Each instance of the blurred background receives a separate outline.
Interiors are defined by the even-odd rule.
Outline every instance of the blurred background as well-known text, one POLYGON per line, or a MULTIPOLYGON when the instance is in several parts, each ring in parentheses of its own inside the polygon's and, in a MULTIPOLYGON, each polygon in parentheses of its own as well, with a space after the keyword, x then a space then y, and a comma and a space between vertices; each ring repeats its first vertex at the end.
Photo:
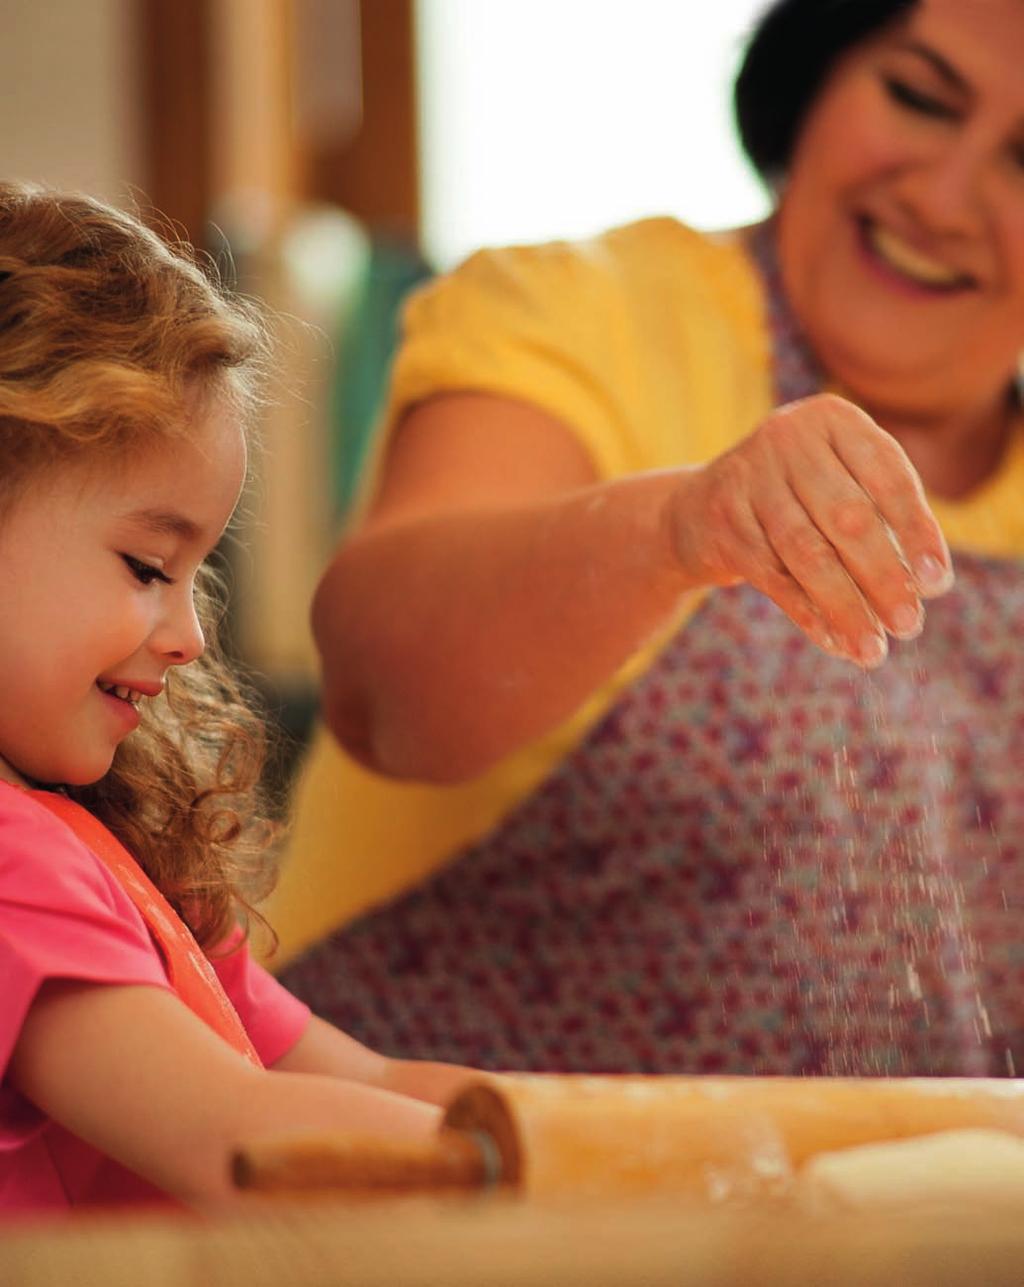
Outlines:
POLYGON ((398 310, 409 289, 483 245, 582 236, 633 218, 670 213, 705 229, 749 222, 765 213, 768 201, 737 150, 728 89, 747 32, 762 0, 416 0, 0 0, 0 170, 5 176, 76 188, 164 219, 217 259, 242 290, 265 299, 276 316, 282 362, 262 429, 263 448, 230 554, 234 594, 230 633, 237 651, 259 676, 271 708, 299 744, 316 710, 316 663, 306 620, 313 587, 358 489, 395 338, 398 310))

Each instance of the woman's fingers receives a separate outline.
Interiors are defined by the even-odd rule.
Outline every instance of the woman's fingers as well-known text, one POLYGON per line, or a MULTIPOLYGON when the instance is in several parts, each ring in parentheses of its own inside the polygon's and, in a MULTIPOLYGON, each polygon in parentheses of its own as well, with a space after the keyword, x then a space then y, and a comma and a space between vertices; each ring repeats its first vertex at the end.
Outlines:
MULTIPOLYGON (((906 639, 916 636, 924 623, 919 591, 895 533, 871 497, 850 473, 826 440, 813 440, 807 462, 790 462, 789 481, 796 498, 827 543, 833 548, 846 572, 878 622, 893 635, 906 639)), ((837 605, 843 635, 863 624, 855 618, 847 625, 841 605, 837 605)))
POLYGON ((730 512, 730 563, 741 574, 735 579, 747 581, 767 595, 811 638, 822 648, 830 652, 841 651, 840 644, 804 587, 792 574, 774 549, 762 523, 745 498, 737 496, 730 512))
MULTIPOLYGON (((842 651, 860 664, 869 667, 879 664, 888 655, 885 634, 875 613, 832 543, 821 530, 797 495, 788 487, 773 490, 764 500, 771 502, 755 505, 755 512, 774 553, 791 578, 800 586, 818 617, 827 623, 827 633, 835 643, 830 651, 842 651)), ((765 584, 763 589, 775 596, 765 584)))
POLYGON ((878 629, 846 574, 780 478, 771 476, 770 466, 759 470, 738 450, 702 469, 684 473, 677 495, 673 526, 676 555, 698 583, 725 585, 747 582, 767 594, 820 648, 861 661, 857 648, 844 641, 832 620, 829 602, 841 593, 861 628, 852 632, 857 640, 878 629), (806 558, 826 569, 823 580, 805 566, 806 558), (757 513, 752 505, 754 493, 764 501, 757 513), (752 480, 760 475, 761 489, 754 488, 752 480))
POLYGON ((901 447, 861 410, 834 395, 822 395, 778 410, 741 444, 700 471, 681 492, 675 533, 680 560, 713 585, 745 580, 769 595, 805 632, 828 651, 844 653, 865 667, 879 664, 887 654, 886 631, 903 639, 915 636, 923 623, 922 599, 946 591, 953 580, 948 548, 928 507, 918 476, 901 447))
POLYGON ((852 412, 866 421, 870 431, 859 433, 842 433, 837 426, 830 426, 829 440, 831 447, 851 475, 869 495, 891 530, 922 597, 934 597, 946 592, 953 582, 952 565, 947 545, 937 522, 928 507, 918 475, 902 447, 857 408, 851 407, 852 412))

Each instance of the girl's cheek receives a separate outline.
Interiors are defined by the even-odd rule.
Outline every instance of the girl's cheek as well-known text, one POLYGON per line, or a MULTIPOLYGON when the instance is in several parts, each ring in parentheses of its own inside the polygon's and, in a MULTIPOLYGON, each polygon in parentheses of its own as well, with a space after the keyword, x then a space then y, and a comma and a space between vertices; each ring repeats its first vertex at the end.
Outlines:
POLYGON ((136 606, 135 610, 125 615, 126 632, 138 636, 147 637, 157 626, 161 616, 149 603, 136 606))

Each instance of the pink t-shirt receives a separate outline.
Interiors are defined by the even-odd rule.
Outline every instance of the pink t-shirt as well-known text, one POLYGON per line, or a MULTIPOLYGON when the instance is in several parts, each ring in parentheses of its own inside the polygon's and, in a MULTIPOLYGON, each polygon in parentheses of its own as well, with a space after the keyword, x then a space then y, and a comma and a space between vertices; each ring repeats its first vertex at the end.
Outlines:
MULTIPOLYGON (((57 819, 18 788, 0 782, 0 1214, 80 1206, 167 1203, 169 1197, 77 1138, 40 1112, 8 1084, 6 1070, 21 1028, 41 984, 48 979, 71 979, 105 984, 170 986, 162 958, 136 907, 107 868, 57 819)), ((212 964, 264 1064, 272 1065, 294 1045, 308 1024, 309 1010, 252 961, 245 946, 212 964)))

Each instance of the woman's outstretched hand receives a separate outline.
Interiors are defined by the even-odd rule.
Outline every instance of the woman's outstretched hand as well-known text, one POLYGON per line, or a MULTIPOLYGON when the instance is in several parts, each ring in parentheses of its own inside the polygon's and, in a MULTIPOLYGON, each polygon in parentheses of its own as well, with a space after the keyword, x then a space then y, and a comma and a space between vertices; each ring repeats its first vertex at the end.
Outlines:
POLYGON ((669 519, 676 555, 695 581, 720 585, 748 582, 769 596, 818 646, 870 668, 887 656, 886 632, 904 640, 918 635, 923 623, 923 600, 946 592, 953 580, 950 556, 938 524, 928 508, 919 478, 901 446, 856 405, 827 393, 781 407, 732 450, 684 476, 669 503, 669 519))

